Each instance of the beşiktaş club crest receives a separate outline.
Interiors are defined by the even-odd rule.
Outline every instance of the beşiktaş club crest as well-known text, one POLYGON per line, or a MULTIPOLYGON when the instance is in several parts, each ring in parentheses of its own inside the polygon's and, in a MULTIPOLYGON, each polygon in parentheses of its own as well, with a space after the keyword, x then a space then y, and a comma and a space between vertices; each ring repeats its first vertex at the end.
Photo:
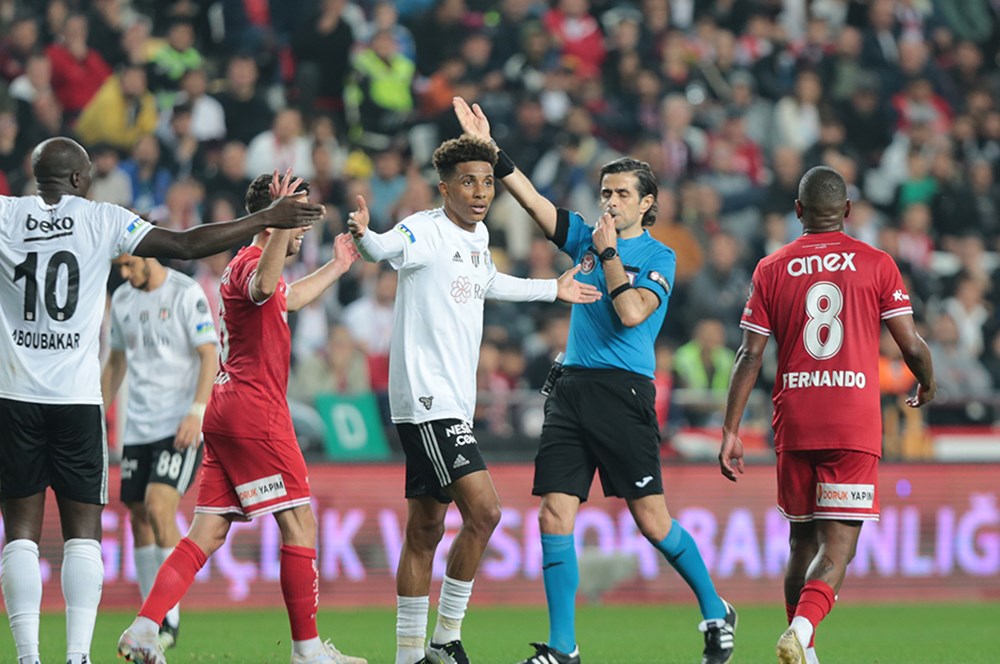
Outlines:
POLYGON ((159 317, 163 322, 169 319, 171 314, 170 309, 166 307, 162 307, 159 311, 159 317))
POLYGON ((471 261, 474 267, 478 268, 480 264, 480 252, 474 250, 471 254, 471 261))
POLYGON ((594 269, 596 265, 596 258, 595 254, 588 250, 583 256, 580 263, 581 267, 581 272, 584 274, 590 274, 594 269))

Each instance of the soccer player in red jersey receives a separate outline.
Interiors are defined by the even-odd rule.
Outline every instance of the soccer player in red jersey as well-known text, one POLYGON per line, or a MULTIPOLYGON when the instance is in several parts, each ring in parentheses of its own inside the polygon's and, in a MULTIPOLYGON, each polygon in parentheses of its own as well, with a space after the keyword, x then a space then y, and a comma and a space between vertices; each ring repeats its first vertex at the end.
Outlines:
POLYGON ((750 294, 741 322, 744 333, 730 383, 719 460, 723 476, 735 482, 744 469, 744 450, 738 434, 741 417, 760 369, 762 353, 772 334, 778 347, 777 378, 773 393, 773 423, 777 461, 778 507, 790 522, 790 554, 783 587, 790 626, 776 644, 780 664, 801 664, 818 661, 811 643, 815 629, 831 609, 855 551, 863 521, 879 519, 878 472, 882 435, 878 379, 879 338, 883 321, 918 381, 917 393, 906 402, 915 409, 934 399, 936 387, 929 348, 915 329, 910 302, 899 271, 889 255, 843 233, 845 220, 851 209, 844 180, 835 170, 823 166, 811 169, 801 178, 795 209, 804 229, 802 236, 761 261, 754 271, 750 294))
MULTIPOLYGON (((318 575, 315 561, 316 521, 311 507, 307 468, 295 437, 286 398, 291 340, 286 313, 305 307, 345 273, 359 256, 348 234, 342 234, 335 239, 333 259, 313 273, 289 285, 281 277, 285 259, 299 252, 304 231, 271 229, 257 235, 252 245, 241 250, 228 266, 222 278, 220 290, 220 368, 202 425, 206 450, 195 515, 190 530, 163 564, 137 617, 119 640, 118 653, 128 660, 148 664, 166 664, 156 636, 167 611, 183 597, 209 556, 224 544, 232 522, 273 513, 281 532, 280 583, 289 617, 293 643, 292 664, 365 664, 366 660, 341 654, 330 642, 320 642, 317 629, 318 575)), ((245 202, 249 211, 266 208, 272 199, 283 195, 308 194, 300 179, 282 178, 261 175, 250 185, 245 202)))

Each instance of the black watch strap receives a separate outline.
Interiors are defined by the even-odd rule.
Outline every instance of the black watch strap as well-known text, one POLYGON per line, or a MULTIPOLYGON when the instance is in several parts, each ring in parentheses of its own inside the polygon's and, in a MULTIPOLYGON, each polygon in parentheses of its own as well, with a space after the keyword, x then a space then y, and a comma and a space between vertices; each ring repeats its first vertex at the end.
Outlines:
POLYGON ((602 262, 605 262, 613 259, 618 256, 618 252, 616 248, 612 247, 608 247, 601 252, 600 251, 599 257, 602 262))

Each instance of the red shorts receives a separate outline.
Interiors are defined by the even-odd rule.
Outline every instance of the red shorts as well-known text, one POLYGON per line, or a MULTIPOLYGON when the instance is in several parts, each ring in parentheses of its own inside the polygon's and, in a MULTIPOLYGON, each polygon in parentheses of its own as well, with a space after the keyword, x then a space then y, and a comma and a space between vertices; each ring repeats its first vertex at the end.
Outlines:
POLYGON ((204 437, 206 447, 195 512, 224 515, 233 514, 248 520, 260 515, 281 511, 310 503, 310 491, 307 468, 297 441, 293 438, 273 440, 263 439, 238 438, 205 432, 204 437))
POLYGON ((777 507, 789 521, 804 522, 816 519, 879 520, 878 457, 869 453, 850 450, 806 450, 780 452, 777 456, 777 507))

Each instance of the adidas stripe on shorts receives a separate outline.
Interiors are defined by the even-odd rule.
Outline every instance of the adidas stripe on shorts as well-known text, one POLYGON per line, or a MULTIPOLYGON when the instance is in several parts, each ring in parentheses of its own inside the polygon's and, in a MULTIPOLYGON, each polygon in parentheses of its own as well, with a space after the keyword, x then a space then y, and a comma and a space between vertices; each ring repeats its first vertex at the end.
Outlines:
POLYGON ((471 423, 456 419, 443 419, 418 424, 400 423, 396 425, 406 460, 405 497, 410 498, 430 496, 443 503, 451 502, 451 498, 444 489, 458 479, 474 472, 486 469, 471 423))

